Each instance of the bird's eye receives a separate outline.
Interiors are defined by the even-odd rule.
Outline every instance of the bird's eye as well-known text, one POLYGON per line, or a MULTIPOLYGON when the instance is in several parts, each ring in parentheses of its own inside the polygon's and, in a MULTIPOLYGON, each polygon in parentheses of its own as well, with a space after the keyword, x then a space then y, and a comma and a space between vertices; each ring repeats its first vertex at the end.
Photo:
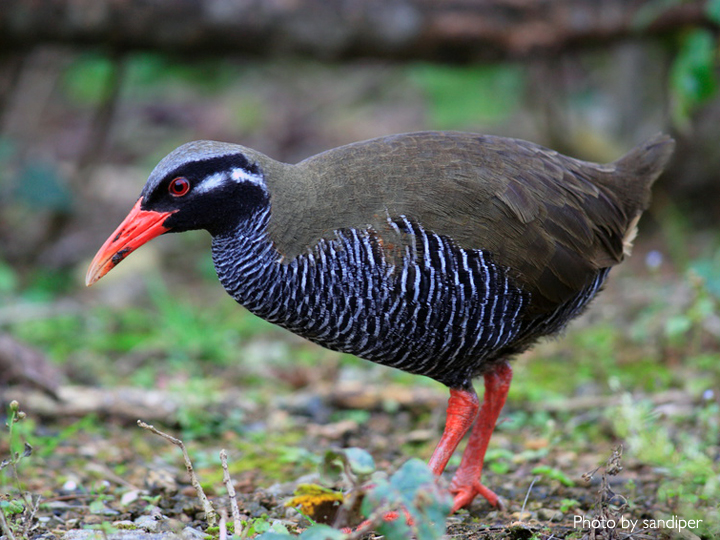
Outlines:
POLYGON ((180 197, 185 195, 189 192, 190 188, 190 182, 186 178, 182 177, 177 177, 170 182, 169 187, 169 192, 172 196, 176 197, 180 197))

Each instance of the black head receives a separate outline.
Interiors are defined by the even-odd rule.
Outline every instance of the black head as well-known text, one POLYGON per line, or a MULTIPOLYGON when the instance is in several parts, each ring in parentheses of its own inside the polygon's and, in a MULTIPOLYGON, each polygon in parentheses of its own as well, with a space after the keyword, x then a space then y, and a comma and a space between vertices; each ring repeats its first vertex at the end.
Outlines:
POLYGON ((160 234, 206 228, 213 236, 232 231, 244 220, 249 219, 257 210, 271 204, 265 178, 264 165, 270 165, 273 161, 259 153, 241 146, 211 141, 196 141, 181 146, 164 158, 152 172, 134 208, 96 254, 85 281, 91 285, 140 246, 160 234))
POLYGON ((210 141, 196 141, 179 147, 160 162, 151 174, 142 192, 140 206, 143 211, 150 211, 170 214, 163 224, 171 232, 179 232, 196 229, 205 229, 215 235, 234 229, 240 221, 248 218, 256 209, 270 203, 263 168, 256 158, 258 153, 240 146, 210 141))

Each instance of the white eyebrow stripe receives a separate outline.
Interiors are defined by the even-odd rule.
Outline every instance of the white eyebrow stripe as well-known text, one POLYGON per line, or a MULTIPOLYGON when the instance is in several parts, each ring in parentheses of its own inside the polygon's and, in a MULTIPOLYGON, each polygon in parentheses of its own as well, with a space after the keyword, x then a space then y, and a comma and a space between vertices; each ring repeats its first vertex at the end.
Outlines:
POLYGON ((206 178, 195 187, 195 193, 206 193, 218 188, 230 180, 239 183, 246 182, 259 187, 266 191, 268 191, 263 178, 261 175, 252 174, 241 168, 234 168, 231 173, 229 179, 226 173, 220 172, 214 174, 206 178))
POLYGON ((198 184, 194 190, 197 193, 205 193, 219 187, 224 183, 225 179, 225 175, 222 173, 216 173, 206 178, 199 184, 198 184))
POLYGON ((242 168, 234 168, 231 173, 231 179, 237 182, 248 182, 262 188, 266 191, 266 186, 263 178, 261 175, 253 174, 242 168))

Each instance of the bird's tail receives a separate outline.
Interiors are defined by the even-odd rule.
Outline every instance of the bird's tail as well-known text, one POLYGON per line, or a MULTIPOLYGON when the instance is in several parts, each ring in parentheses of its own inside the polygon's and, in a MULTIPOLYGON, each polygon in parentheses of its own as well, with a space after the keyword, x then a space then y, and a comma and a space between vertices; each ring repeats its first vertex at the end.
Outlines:
POLYGON ((635 208, 627 208, 629 216, 647 208, 650 200, 650 189, 652 185, 664 170, 675 148, 675 142, 668 134, 658 134, 634 148, 614 163, 619 173, 613 177, 625 179, 625 186, 617 186, 618 190, 625 191, 627 196, 623 198, 635 208))
POLYGON ((637 223, 643 211, 649 206, 651 186, 664 170, 675 148, 675 141, 669 136, 665 134, 659 134, 632 149, 624 156, 614 162, 618 173, 611 177, 621 179, 622 185, 615 185, 616 192, 620 195, 618 199, 624 207, 625 214, 629 221, 623 241, 625 254, 629 255, 632 247, 632 243, 637 233, 637 223))

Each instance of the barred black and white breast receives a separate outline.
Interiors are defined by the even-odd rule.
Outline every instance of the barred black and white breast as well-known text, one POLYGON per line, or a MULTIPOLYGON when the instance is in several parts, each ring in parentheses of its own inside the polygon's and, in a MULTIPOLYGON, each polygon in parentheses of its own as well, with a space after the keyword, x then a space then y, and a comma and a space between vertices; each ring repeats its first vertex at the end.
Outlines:
POLYGON ((215 236, 213 244, 213 259, 221 282, 231 296, 253 313, 323 346, 416 374, 426 375, 453 388, 469 387, 473 378, 491 368, 494 363, 529 346, 535 339, 554 332, 584 307, 597 291, 607 275, 607 269, 601 269, 589 285, 550 312, 529 318, 526 312, 532 297, 511 278, 512 271, 495 263, 489 251, 458 248, 452 239, 428 231, 405 216, 387 219, 388 227, 404 240, 401 256, 393 259, 386 256, 382 238, 374 228, 334 230, 332 239, 322 239, 311 250, 288 261, 275 249, 266 231, 271 209, 268 205, 230 234, 215 236))

